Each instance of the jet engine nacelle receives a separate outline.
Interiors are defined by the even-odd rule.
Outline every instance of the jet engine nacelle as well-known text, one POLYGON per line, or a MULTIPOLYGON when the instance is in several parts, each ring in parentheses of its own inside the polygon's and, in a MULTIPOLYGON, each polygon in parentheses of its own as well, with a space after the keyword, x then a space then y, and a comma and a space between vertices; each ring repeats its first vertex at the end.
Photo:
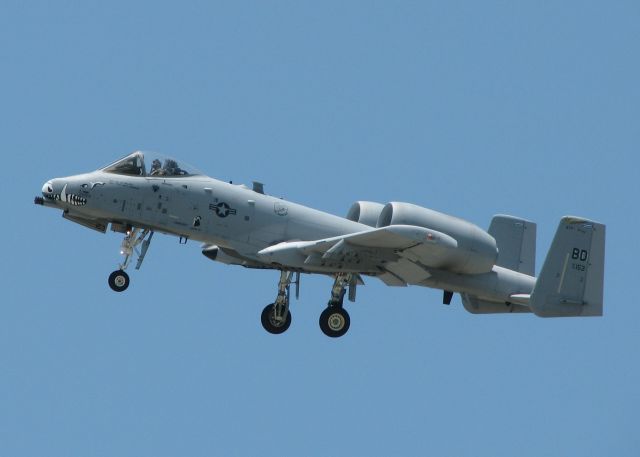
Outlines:
POLYGON ((353 204, 349 210, 346 217, 349 220, 373 227, 376 227, 379 216, 385 206, 385 205, 379 203, 366 201, 358 201, 353 204))
POLYGON ((495 239, 485 231, 470 222, 426 208, 407 203, 391 202, 384 206, 379 216, 376 226, 381 227, 392 225, 412 225, 427 228, 447 234, 457 241, 457 247, 450 250, 447 254, 446 261, 441 268, 458 273, 477 274, 489 272, 495 264, 498 253, 495 239))

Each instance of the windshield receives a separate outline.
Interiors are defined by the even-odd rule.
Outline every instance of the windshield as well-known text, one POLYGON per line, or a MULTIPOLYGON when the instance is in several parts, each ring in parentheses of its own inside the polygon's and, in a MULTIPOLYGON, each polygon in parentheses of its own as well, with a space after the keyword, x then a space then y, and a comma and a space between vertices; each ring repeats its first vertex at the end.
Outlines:
POLYGON ((104 172, 132 176, 163 177, 180 177, 202 175, 200 171, 185 163, 158 153, 150 152, 137 151, 125 157, 102 169, 104 172))

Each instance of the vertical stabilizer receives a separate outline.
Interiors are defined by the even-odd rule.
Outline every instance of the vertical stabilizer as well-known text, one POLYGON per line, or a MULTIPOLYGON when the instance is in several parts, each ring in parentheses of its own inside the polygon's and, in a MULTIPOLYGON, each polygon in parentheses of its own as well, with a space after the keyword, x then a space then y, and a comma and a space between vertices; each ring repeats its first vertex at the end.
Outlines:
POLYGON ((555 236, 531 296, 529 305, 535 314, 542 317, 581 316, 601 316, 603 312, 603 290, 605 247, 605 225, 579 217, 565 216, 561 220, 555 236))
POLYGON ((495 215, 489 227, 488 233, 495 238, 499 251, 496 263, 499 266, 535 277, 536 233, 536 224, 529 221, 511 216, 503 215, 495 215))

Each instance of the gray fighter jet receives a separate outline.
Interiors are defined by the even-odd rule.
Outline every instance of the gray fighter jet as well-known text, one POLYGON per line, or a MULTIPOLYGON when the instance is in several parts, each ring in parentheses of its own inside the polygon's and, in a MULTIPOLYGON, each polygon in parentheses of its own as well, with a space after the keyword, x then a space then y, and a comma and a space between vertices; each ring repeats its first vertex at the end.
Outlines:
POLYGON ((357 286, 363 284, 362 276, 376 277, 389 286, 419 285, 443 290, 443 303, 449 305, 454 293, 459 293, 465 308, 475 314, 532 312, 541 317, 602 316, 605 243, 605 225, 584 218, 568 216, 562 218, 539 276, 535 278, 536 223, 512 216, 496 215, 486 231, 467 221, 409 203, 393 202, 385 204, 359 201, 352 205, 345 218, 329 214, 264 194, 263 185, 254 181, 252 188, 214 180, 183 162, 153 153, 137 151, 97 171, 47 181, 34 203, 62 210, 64 218, 103 233, 110 227, 112 231, 124 234, 121 250, 124 260, 108 279, 109 286, 118 293, 129 287, 129 275, 125 272, 135 254, 139 270, 155 232, 177 236, 183 244, 190 239, 204 243, 202 254, 213 260, 243 267, 278 270, 280 274, 276 299, 262 310, 262 324, 269 333, 279 334, 287 330, 291 324, 290 287, 294 284, 297 297, 301 273, 318 273, 335 278, 327 308, 320 315, 320 328, 329 337, 343 336, 350 327, 350 318, 343 306, 344 296, 355 302, 357 286))

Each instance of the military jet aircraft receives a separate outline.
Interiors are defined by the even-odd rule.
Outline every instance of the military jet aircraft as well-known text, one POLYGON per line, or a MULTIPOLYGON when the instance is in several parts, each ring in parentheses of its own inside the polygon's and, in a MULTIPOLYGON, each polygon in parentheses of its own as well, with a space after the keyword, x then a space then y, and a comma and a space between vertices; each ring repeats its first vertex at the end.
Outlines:
POLYGON ((450 304, 454 293, 459 293, 466 311, 477 314, 531 312, 541 317, 602 316, 605 243, 605 225, 581 217, 567 216, 562 218, 539 276, 535 278, 536 224, 524 219, 503 215, 493 216, 488 232, 467 221, 409 203, 393 202, 385 204, 363 201, 354 202, 345 219, 265 194, 261 183, 254 182, 252 187, 223 182, 209 177, 183 162, 154 153, 137 151, 97 171, 47 181, 34 203, 62 210, 63 218, 103 233, 110 229, 124 235, 120 250, 125 259, 107 280, 112 290, 123 293, 131 281, 125 271, 136 253, 136 269, 140 268, 155 232, 177 236, 183 244, 189 239, 204 242, 202 254, 215 261, 249 268, 272 269, 280 272, 276 300, 264 308, 261 318, 264 328, 273 335, 285 332, 291 324, 290 289, 294 284, 297 297, 301 273, 316 273, 332 276, 334 280, 329 301, 319 320, 321 330, 329 337, 340 337, 349 330, 350 318, 343 305, 345 296, 355 302, 357 286, 363 284, 363 277, 376 277, 389 286, 419 285, 443 290, 443 304, 450 304))

